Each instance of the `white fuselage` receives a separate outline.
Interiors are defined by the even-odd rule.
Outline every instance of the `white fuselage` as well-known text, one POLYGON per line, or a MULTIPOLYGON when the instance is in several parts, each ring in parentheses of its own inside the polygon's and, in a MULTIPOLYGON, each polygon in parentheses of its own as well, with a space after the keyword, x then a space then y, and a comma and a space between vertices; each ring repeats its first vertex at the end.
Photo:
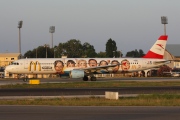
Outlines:
POLYGON ((62 74, 69 73, 71 70, 76 69, 82 69, 82 70, 87 68, 94 67, 109 65, 114 64, 121 64, 114 67, 108 67, 104 69, 100 70, 101 69, 97 69, 98 73, 115 73, 128 72, 132 72, 144 70, 160 66, 169 62, 163 59, 159 59, 139 58, 32 58, 30 59, 22 59, 14 61, 12 64, 6 67, 6 71, 10 73, 23 74, 56 74, 54 73, 62 74), (63 67, 57 71, 56 68, 56 62, 54 61, 61 61, 63 62, 63 66, 59 66, 59 67, 63 67), (91 63, 90 59, 93 59, 97 62, 91 63), (70 65, 69 61, 74 61, 74 65, 72 62, 70 65), (158 65, 157 63, 158 61, 158 65))

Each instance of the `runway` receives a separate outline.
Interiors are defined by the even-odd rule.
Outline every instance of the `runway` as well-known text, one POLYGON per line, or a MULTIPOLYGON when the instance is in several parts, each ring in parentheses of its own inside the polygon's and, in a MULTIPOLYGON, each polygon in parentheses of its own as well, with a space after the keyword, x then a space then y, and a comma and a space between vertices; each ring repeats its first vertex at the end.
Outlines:
POLYGON ((91 106, 10 106, 6 105, 4 106, 0 106, 0 119, 3 120, 32 120, 179 120, 180 116, 180 107, 157 107, 159 106, 151 107, 142 107, 144 106, 136 107, 126 107, 112 106, 114 107, 108 106, 101 107, 91 106))
MULTIPOLYGON (((59 83, 74 82, 99 82, 114 81, 180 81, 180 77, 122 77, 118 78, 97 78, 97 81, 84 81, 81 79, 64 78, 39 78, 37 79, 39 80, 40 80, 42 84, 45 83, 59 83)), ((27 83, 28 85, 28 81, 26 82, 25 82, 21 79, 14 79, 9 78, 5 79, 0 79, 0 85, 13 84, 25 84, 27 83)), ((31 78, 30 80, 35 79, 36 79, 38 78, 31 78)))
POLYGON ((180 86, 171 86, 167 87, 128 87, 110 88, 36 88, 30 89, 32 88, 26 88, 18 89, 20 88, 14 89, 0 89, 0 96, 65 96, 86 95, 92 96, 97 95, 105 95, 105 92, 108 91, 117 92, 122 95, 129 94, 153 94, 157 93, 161 94, 170 93, 180 93, 180 86))

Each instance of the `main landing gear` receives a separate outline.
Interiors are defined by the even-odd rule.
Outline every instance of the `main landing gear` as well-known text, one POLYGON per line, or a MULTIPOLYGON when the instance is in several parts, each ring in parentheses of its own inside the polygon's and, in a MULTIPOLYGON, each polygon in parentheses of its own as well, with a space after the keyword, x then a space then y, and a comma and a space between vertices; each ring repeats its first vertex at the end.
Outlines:
MULTIPOLYGON (((97 80, 95 76, 93 75, 91 76, 89 76, 91 81, 96 81, 97 80)), ((89 77, 88 79, 88 76, 84 76, 83 79, 83 81, 88 81, 89 77)))
POLYGON ((83 79, 83 81, 88 81, 88 76, 84 76, 83 79))

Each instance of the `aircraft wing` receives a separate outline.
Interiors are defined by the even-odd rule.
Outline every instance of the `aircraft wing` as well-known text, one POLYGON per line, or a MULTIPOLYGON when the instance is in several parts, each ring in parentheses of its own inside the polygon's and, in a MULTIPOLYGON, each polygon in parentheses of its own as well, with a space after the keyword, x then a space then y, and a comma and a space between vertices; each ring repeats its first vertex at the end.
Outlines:
POLYGON ((180 62, 180 60, 165 60, 163 61, 154 61, 154 64, 167 64, 171 62, 171 61, 176 62, 180 62))
POLYGON ((157 65, 158 64, 167 64, 171 62, 169 60, 165 60, 163 61, 154 61, 153 63, 157 65))
POLYGON ((121 65, 119 64, 113 64, 111 65, 99 66, 93 67, 81 68, 73 69, 76 70, 84 70, 86 73, 97 72, 104 69, 105 70, 107 70, 109 68, 114 67, 118 65, 121 65))

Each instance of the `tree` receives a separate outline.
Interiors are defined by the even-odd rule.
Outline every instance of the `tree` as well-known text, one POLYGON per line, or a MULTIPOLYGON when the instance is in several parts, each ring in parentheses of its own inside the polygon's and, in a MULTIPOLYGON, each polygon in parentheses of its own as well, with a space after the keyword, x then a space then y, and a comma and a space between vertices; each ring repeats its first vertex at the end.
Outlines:
POLYGON ((106 52, 99 52, 98 54, 97 52, 97 57, 100 58, 106 58, 106 52))
POLYGON ((75 58, 82 57, 83 51, 82 53, 83 49, 80 41, 75 39, 72 39, 68 41, 63 45, 63 47, 66 51, 66 56, 67 54, 68 58, 75 58))
MULTIPOLYGON (((44 46, 40 46, 36 48, 35 48, 31 51, 32 50, 27 51, 24 55, 24 57, 31 58, 37 58, 35 57, 40 58, 46 58, 46 48, 44 46)), ((52 48, 51 50, 48 46, 47 49, 47 57, 49 58, 53 58, 53 53, 54 55, 52 48)))
POLYGON ((95 51, 94 46, 89 44, 89 43, 86 42, 82 45, 83 49, 83 57, 90 57, 90 58, 98 56, 97 55, 97 53, 95 51))
POLYGON ((64 44, 66 43, 59 43, 59 45, 57 46, 55 46, 54 50, 55 48, 55 56, 56 58, 60 58, 64 55, 67 55, 66 49, 64 44))
MULTIPOLYGON (((53 47, 55 48, 47 48, 47 57, 49 58, 53 58, 53 57, 57 58, 61 58, 64 55, 70 58, 87 57, 91 58, 94 57, 103 57, 101 58, 110 57, 108 58, 117 57, 121 57, 124 55, 120 52, 122 51, 117 51, 117 49, 116 42, 110 38, 107 42, 105 52, 101 52, 97 54, 95 50, 93 45, 92 45, 87 42, 86 42, 83 44, 82 45, 80 40, 72 39, 64 43, 60 43, 56 46, 53 47)), ((43 44, 43 46, 40 46, 32 50, 27 51, 24 55, 24 57, 33 58, 45 58, 46 56, 46 49, 43 44)), ((140 57, 144 56, 144 53, 140 48, 139 51, 136 49, 132 51, 126 53, 126 57, 140 57)))
POLYGON ((116 42, 110 38, 107 42, 106 45, 106 57, 110 57, 111 58, 115 56, 116 56, 117 53, 117 49, 116 42))
POLYGON ((32 58, 33 54, 31 50, 30 50, 28 51, 24 54, 25 59, 26 58, 32 58))
POLYGON ((86 42, 82 45, 83 51, 83 57, 85 57, 85 59, 88 55, 87 56, 88 52, 88 51, 90 44, 86 42))
POLYGON ((136 48, 135 50, 133 50, 129 52, 126 53, 126 57, 131 57, 138 58, 144 56, 144 53, 140 48, 138 52, 136 48))
POLYGON ((131 51, 126 53, 126 57, 134 57, 134 51, 131 51))
POLYGON ((142 49, 139 49, 139 57, 143 57, 145 55, 142 49))

